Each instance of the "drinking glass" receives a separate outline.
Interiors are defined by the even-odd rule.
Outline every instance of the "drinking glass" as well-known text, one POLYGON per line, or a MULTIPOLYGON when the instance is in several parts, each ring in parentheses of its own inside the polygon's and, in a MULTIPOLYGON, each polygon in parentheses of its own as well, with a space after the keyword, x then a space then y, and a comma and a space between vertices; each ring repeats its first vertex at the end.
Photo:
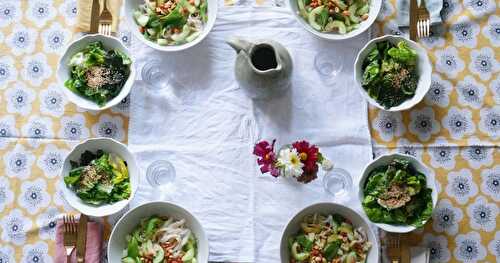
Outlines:
POLYGON ((319 52, 321 53, 317 53, 314 59, 314 66, 316 70, 322 76, 328 78, 332 78, 338 75, 338 74, 343 68, 343 56, 339 55, 340 54, 332 55, 334 54, 325 53, 319 52))
POLYGON ((349 193, 352 191, 353 185, 352 179, 348 171, 341 168, 334 168, 325 174, 323 178, 323 186, 326 192, 336 198, 341 198, 348 197, 349 193))
POLYGON ((173 183, 175 179, 176 175, 175 169, 173 165, 169 161, 163 160, 158 160, 151 163, 148 167, 146 171, 146 178, 148 182, 155 190, 153 194, 158 196, 160 200, 169 200, 168 195, 173 192, 173 183))
POLYGON ((143 81, 150 87, 154 89, 162 89, 167 88, 170 84, 171 80, 171 76, 169 72, 165 70, 161 70, 165 67, 159 59, 153 59, 146 62, 143 67, 141 71, 141 76, 143 81))

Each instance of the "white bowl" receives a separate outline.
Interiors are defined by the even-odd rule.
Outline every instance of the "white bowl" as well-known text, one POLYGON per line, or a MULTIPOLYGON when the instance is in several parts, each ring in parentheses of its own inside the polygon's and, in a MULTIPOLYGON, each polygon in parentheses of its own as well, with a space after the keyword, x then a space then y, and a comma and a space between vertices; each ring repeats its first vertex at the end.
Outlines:
POLYGON ((186 225, 193 233, 197 240, 197 262, 204 263, 208 262, 209 250, 207 237, 199 221, 189 212, 185 209, 177 205, 168 202, 158 201, 143 204, 128 211, 115 225, 110 236, 108 243, 108 262, 121 262, 123 250, 127 247, 126 236, 131 233, 140 223, 142 219, 155 215, 161 216, 162 215, 171 216, 177 219, 186 219, 186 225))
POLYGON ((171 52, 184 50, 193 46, 194 46, 203 40, 208 34, 214 26, 217 14, 218 6, 217 0, 206 0, 208 4, 207 9, 208 20, 204 25, 203 31, 197 38, 190 42, 184 44, 178 45, 163 46, 149 40, 144 37, 139 31, 139 27, 134 19, 133 14, 140 4, 144 3, 144 0, 125 0, 125 17, 128 25, 134 36, 150 47, 157 50, 171 52))
POLYGON ((86 35, 74 41, 68 45, 59 61, 57 71, 57 75, 60 85, 68 99, 79 107, 90 110, 103 110, 109 108, 118 104, 129 94, 135 79, 135 66, 134 59, 129 51, 117 38, 96 34, 89 34, 91 35, 86 35), (101 41, 106 49, 116 49, 126 54, 130 58, 132 62, 130 65, 130 73, 127 80, 118 95, 106 103, 102 107, 87 98, 75 93, 64 86, 64 82, 70 78, 70 68, 68 65, 72 56, 82 50, 90 43, 96 41, 101 41))
POLYGON ((382 0, 370 0, 370 5, 369 16, 367 20, 361 22, 359 28, 345 34, 341 34, 333 32, 327 33, 319 31, 311 27, 305 19, 299 15, 298 6, 297 0, 289 0, 289 6, 294 16, 303 27, 308 31, 318 37, 328 40, 343 40, 352 38, 362 33, 368 29, 375 21, 380 11, 382 3, 382 0))
POLYGON ((290 254, 288 246, 288 238, 295 235, 299 232, 301 223, 305 216, 316 213, 325 214, 338 214, 350 220, 355 228, 360 227, 367 233, 368 240, 373 244, 368 253, 366 262, 378 262, 379 258, 379 242, 377 237, 374 232, 369 226, 368 220, 358 213, 350 208, 336 203, 316 203, 303 209, 294 216, 288 223, 283 231, 280 243, 280 257, 282 263, 290 263, 290 254))
POLYGON ((390 111, 403 111, 411 108, 421 101, 429 90, 431 85, 431 81, 432 67, 426 50, 415 42, 399 36, 391 35, 386 35, 381 37, 375 38, 370 41, 361 49, 356 58, 354 66, 354 78, 357 86, 363 97, 371 104, 383 110, 390 111), (361 86, 363 73, 362 68, 363 61, 378 42, 387 41, 395 44, 401 41, 407 42, 410 48, 414 49, 417 53, 418 57, 418 62, 417 62, 419 78, 418 85, 414 96, 397 106, 386 109, 367 94, 369 93, 361 86))
POLYGON ((91 216, 100 217, 107 216, 118 212, 124 208, 132 199, 138 187, 140 178, 140 173, 139 168, 134 157, 128 149, 127 146, 115 140, 108 138, 97 138, 95 139, 89 139, 79 144, 69 153, 64 162, 62 170, 60 184, 64 197, 70 205, 81 213, 91 216), (74 191, 65 185, 63 178, 68 175, 71 170, 70 160, 77 161, 80 159, 82 153, 88 150, 95 153, 99 149, 109 153, 114 153, 121 157, 127 164, 129 174, 131 189, 131 196, 126 200, 122 200, 111 204, 93 205, 85 203, 76 195, 74 191))
MULTIPOLYGON (((407 160, 411 163, 416 170, 422 173, 426 176, 426 182, 428 188, 432 189, 432 199, 433 209, 435 209, 437 203, 438 197, 436 182, 434 175, 427 166, 412 156, 397 153, 380 156, 374 160, 365 167, 361 178, 359 182, 359 191, 358 195, 361 202, 364 198, 364 194, 363 191, 365 183, 371 171, 377 168, 388 164, 396 158, 407 160)), ((388 232, 397 233, 407 233, 412 231, 417 228, 413 226, 398 225, 394 225, 381 223, 373 223, 382 229, 388 232)))

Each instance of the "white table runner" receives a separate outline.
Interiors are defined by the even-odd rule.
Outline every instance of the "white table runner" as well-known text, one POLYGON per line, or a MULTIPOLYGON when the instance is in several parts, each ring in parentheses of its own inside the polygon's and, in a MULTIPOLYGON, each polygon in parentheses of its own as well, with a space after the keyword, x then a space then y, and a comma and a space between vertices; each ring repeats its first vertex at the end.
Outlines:
MULTIPOLYGON (((362 168, 372 158, 366 104, 355 88, 352 79, 352 69, 356 53, 369 38, 366 33, 350 41, 328 42, 316 38, 301 28, 286 8, 258 7, 226 7, 220 9, 214 29, 202 43, 183 52, 173 53, 157 52, 135 40, 131 51, 141 64, 152 58, 161 58, 165 63, 165 72, 171 72, 174 79, 172 88, 159 91, 149 89, 139 81, 132 90, 129 135, 129 144, 144 172, 151 162, 165 158, 175 165, 177 175, 169 199, 191 211, 201 222, 209 236, 210 260, 241 262, 279 262, 279 244, 282 230, 291 216, 306 205, 321 201, 333 201, 322 189, 321 178, 305 186, 282 179, 260 175, 252 152, 254 143, 261 139, 277 139, 279 146, 302 138, 314 143, 336 164, 352 173, 355 186, 362 168), (293 88, 283 97, 263 102, 254 102, 246 97, 235 81, 233 70, 235 52, 223 41, 234 34, 250 39, 269 38, 279 41, 289 49, 294 62, 293 88), (334 54, 343 62, 343 69, 333 83, 322 78, 314 69, 314 58, 318 51, 334 54)), ((140 189, 131 206, 157 198, 144 179, 140 189)), ((360 210, 355 188, 349 205, 360 210)))

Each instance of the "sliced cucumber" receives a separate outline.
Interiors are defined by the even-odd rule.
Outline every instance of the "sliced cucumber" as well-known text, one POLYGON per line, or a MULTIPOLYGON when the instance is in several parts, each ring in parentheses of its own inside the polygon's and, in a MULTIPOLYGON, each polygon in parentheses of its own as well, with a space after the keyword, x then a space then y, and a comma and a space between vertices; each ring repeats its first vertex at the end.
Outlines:
POLYGON ((194 14, 192 13, 196 12, 196 8, 192 5, 186 0, 181 0, 179 3, 182 7, 186 8, 190 14, 194 14))
POLYGON ((162 38, 158 38, 157 40, 157 44, 160 45, 164 46, 168 45, 168 41, 167 40, 162 38))
POLYGON ((318 24, 316 20, 319 15, 323 10, 326 7, 322 6, 318 6, 311 11, 308 16, 308 23, 315 29, 319 31, 321 31, 322 27, 320 24, 318 24))
POLYGON ((182 261, 185 262, 191 261, 194 257, 195 256, 195 252, 194 248, 190 248, 184 255, 182 258, 182 261))
POLYGON ((307 12, 305 8, 304 0, 297 0, 298 7, 299 13, 302 17, 307 18, 307 12))
POLYGON ((194 3, 194 4, 197 8, 200 4, 201 0, 195 0, 194 3))
POLYGON ((164 251, 160 246, 158 250, 157 248, 157 252, 153 259, 153 263, 160 263, 164 261, 164 255, 165 257, 164 251))
POLYGON ((154 36, 158 33, 152 28, 149 28, 145 30, 147 31, 147 32, 150 36, 154 36))
POLYGON ((191 42, 197 38, 201 33, 202 32, 197 31, 199 32, 195 32, 190 35, 187 37, 186 38, 186 42, 191 42))
POLYGON ((359 8, 358 9, 356 12, 356 15, 361 16, 369 12, 369 5, 367 4, 365 4, 359 8))
POLYGON ((353 24, 350 26, 346 27, 346 31, 349 32, 350 32, 358 28, 359 28, 359 24, 353 24))
POLYGON ((190 28, 187 24, 183 26, 182 32, 178 33, 179 34, 174 34, 171 36, 172 40, 173 40, 178 43, 181 42, 185 41, 185 40, 188 36, 190 32, 190 28))
POLYGON ((358 7, 357 3, 354 3, 354 4, 350 6, 348 10, 349 12, 349 19, 355 24, 360 22, 361 20, 360 18, 356 16, 357 7, 358 7))
POLYGON ((345 10, 349 7, 341 0, 333 0, 333 1, 337 7, 338 6, 341 10, 345 10))
POLYGON ((345 34, 347 31, 346 25, 341 21, 337 20, 333 20, 335 21, 330 22, 326 25, 325 30, 330 31, 334 31, 334 28, 340 34, 345 34))
POLYGON ((147 24, 149 20, 149 16, 144 14, 138 14, 140 15, 136 17, 136 21, 140 26, 145 27, 147 24))

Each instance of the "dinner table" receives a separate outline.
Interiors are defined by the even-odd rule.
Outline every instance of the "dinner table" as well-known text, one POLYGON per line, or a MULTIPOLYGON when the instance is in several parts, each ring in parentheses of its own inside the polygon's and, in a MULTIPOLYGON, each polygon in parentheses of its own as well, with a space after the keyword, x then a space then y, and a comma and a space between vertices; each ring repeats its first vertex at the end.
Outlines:
MULTIPOLYGON (((495 0, 443 0, 442 25, 432 28, 430 37, 417 40, 427 50, 433 69, 430 90, 421 102, 411 109, 401 112, 385 111, 369 105, 360 98, 361 109, 367 111, 365 122, 369 129, 370 147, 369 159, 388 153, 396 152, 411 155, 427 165, 436 178, 439 197, 431 219, 424 227, 409 234, 407 240, 413 244, 430 248, 430 262, 497 262, 500 257, 500 102, 500 3, 495 0)), ((0 262, 54 262, 56 223, 66 213, 76 213, 62 196, 60 173, 65 157, 76 144, 88 138, 107 137, 126 143, 130 141, 129 134, 140 129, 130 114, 131 107, 153 102, 134 103, 135 96, 145 88, 140 79, 129 97, 110 109, 97 112, 82 109, 68 101, 56 76, 58 62, 66 46, 84 33, 77 26, 78 0, 18 0, 0 2, 0 174, 0 262)), ((266 239, 266 234, 258 234, 259 229, 280 229, 284 225, 268 226, 262 222, 273 211, 260 211, 261 221, 250 222, 248 238, 258 240, 249 251, 241 252, 232 240, 208 238, 217 245, 210 260, 230 262, 269 262, 261 259, 275 259, 280 246, 266 239), (221 251, 225 244, 232 249, 221 251)), ((219 13, 253 8, 278 13, 279 19, 293 19, 285 0, 220 0, 216 27, 232 24, 219 13)), ((374 25, 357 40, 363 43, 379 35, 405 35, 396 22, 397 0, 383 0, 381 10, 374 25)), ((121 21, 115 36, 128 48, 140 44, 131 31, 136 30, 125 23, 123 9, 118 12, 121 21)), ((93 218, 103 224, 105 240, 123 212, 103 218, 93 218)), ((270 197, 276 183, 271 178, 252 189, 251 198, 258 198, 260 188, 270 197)), ((348 50, 344 58, 350 70, 360 46, 348 50)), ((349 167, 348 161, 338 151, 331 156, 332 163, 349 167)), ((244 127, 237 133, 250 133, 252 125, 248 119, 240 119, 231 120, 241 122, 244 127)), ((156 133, 149 131, 132 138, 135 142, 145 139, 152 144, 161 139, 140 137, 156 133)), ((268 126, 282 123, 287 114, 263 121, 268 126)), ((187 163, 199 153, 181 148, 187 163)), ((243 102, 220 99, 217 103, 240 107, 243 102)), ((297 138, 287 133, 276 138, 286 144, 286 139, 297 140, 310 138, 297 138)), ((237 147, 229 147, 222 150, 237 151, 234 156, 251 155, 237 147)), ((312 142, 323 148, 321 136, 314 133, 312 142)), ((358 142, 349 142, 340 152, 355 149, 358 142)), ((330 43, 316 38, 318 48, 328 48, 330 43)), ((302 207, 287 207, 282 210, 287 216, 302 207)), ((311 202, 317 201, 313 191, 303 190, 311 202)), ((337 87, 347 92, 357 92, 353 86, 337 87)), ((198 209, 196 215, 213 215, 210 211, 198 209)), ((285 30, 288 25, 276 23, 277 30, 285 30)), ((216 135, 221 126, 207 127, 216 135)), ((263 132, 268 139, 274 137, 271 130, 263 132)), ((156 125, 176 126, 174 122, 151 124, 156 125)), ((335 46, 350 46, 349 39, 335 46)), ((358 173, 362 166, 349 170, 353 174, 358 173)), ((352 193, 351 202, 357 202, 357 193, 352 193)), ((258 138, 250 136, 253 140, 245 144, 252 146, 258 138)), ((272 109, 259 105, 264 114, 272 109)), ((329 116, 324 116, 319 125, 328 122, 329 116)), ((197 54, 200 62, 203 67, 204 55, 197 54)), ((269 199, 277 208, 280 204, 276 199, 269 199)), ((176 101, 193 108, 189 101, 176 101)), ((221 231, 232 225, 221 223, 221 231)), ((292 105, 299 108, 314 105, 314 101, 309 105, 292 105)), ((107 262, 104 248, 101 262, 107 262)), ((191 136, 196 133, 179 127, 191 136)), ((224 204, 212 201, 213 208, 224 204)), ((319 103, 329 104, 318 95, 319 103)), ((232 25, 246 27, 250 22, 232 25)), ((236 196, 241 188, 231 190, 236 196)), ((293 38, 309 34, 304 31, 293 38)), ((309 115, 307 120, 314 124, 314 119, 309 115)), ((190 168, 179 166, 185 173, 190 168)), ((224 183, 217 181, 219 187, 224 188, 224 183)), ((316 92, 311 88, 301 92, 316 92)), ((211 221, 211 230, 217 229, 211 221)), ((147 62, 143 56, 141 62, 147 62)))

